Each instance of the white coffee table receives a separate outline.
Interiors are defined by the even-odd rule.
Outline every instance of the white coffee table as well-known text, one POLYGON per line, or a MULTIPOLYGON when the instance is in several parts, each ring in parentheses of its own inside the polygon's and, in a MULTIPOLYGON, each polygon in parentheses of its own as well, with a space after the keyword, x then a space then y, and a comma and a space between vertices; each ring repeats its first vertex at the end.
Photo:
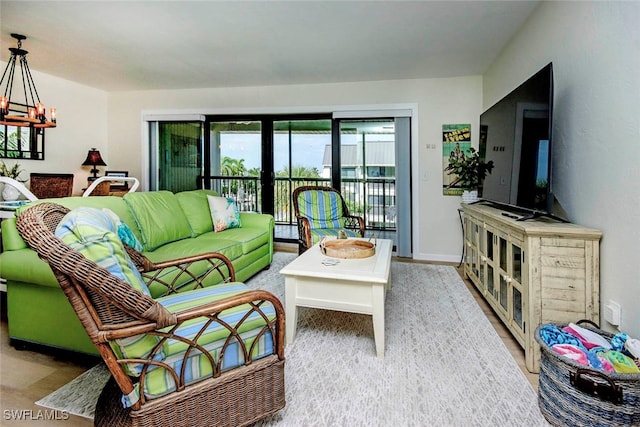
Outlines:
POLYGON ((331 258, 322 254, 318 244, 314 245, 280 271, 285 277, 286 333, 287 344, 292 344, 295 338, 298 316, 298 307, 308 307, 372 315, 377 357, 384 358, 384 308, 386 291, 391 288, 390 272, 392 241, 387 239, 377 239, 375 255, 361 259, 345 259, 331 258), (322 264, 322 260, 339 260, 338 264, 330 266, 322 264))

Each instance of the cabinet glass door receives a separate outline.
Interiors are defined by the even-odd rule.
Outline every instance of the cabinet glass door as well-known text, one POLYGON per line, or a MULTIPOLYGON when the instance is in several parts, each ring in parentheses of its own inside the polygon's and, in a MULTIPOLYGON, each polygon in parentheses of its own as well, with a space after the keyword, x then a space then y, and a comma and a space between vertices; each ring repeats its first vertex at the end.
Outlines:
POLYGON ((479 227, 478 223, 474 222, 472 228, 472 236, 471 236, 473 244, 471 248, 472 250, 472 258, 471 262, 472 268, 472 272, 477 278, 479 273, 478 267, 477 245, 479 232, 479 227))
POLYGON ((520 247, 516 245, 511 245, 512 253, 512 275, 513 279, 519 283, 522 283, 522 251, 520 247))
POLYGON ((522 242, 514 239, 509 242, 510 257, 509 274, 511 278, 510 284, 511 300, 511 312, 512 325, 524 335, 524 326, 525 321, 524 316, 524 304, 523 287, 522 283, 524 254, 522 248, 522 242))
POLYGON ((523 315, 523 298, 521 290, 516 286, 512 287, 513 297, 513 324, 517 326, 519 329, 524 330, 523 315))
POLYGON ((510 279, 508 265, 509 256, 508 253, 507 237, 502 235, 498 237, 498 254, 497 254, 499 269, 499 280, 496 298, 501 308, 506 312, 508 311, 508 290, 510 279))
POLYGON ((487 250, 486 254, 489 261, 493 261, 494 259, 493 243, 494 239, 494 233, 491 231, 487 230, 486 235, 486 240, 487 250))
POLYGON ((493 299, 495 298, 495 285, 494 278, 495 274, 494 253, 494 245, 495 235, 493 231, 489 229, 486 229, 486 250, 487 276, 486 287, 488 296, 493 299))
POLYGON ((506 311, 508 308, 508 289, 509 277, 502 273, 500 275, 499 299, 500 304, 502 308, 506 311))
POLYGON ((488 264, 487 267, 487 287, 486 285, 487 292, 491 298, 494 298, 494 269, 492 265, 488 264))
POLYGON ((485 291, 487 287, 486 284, 487 256, 486 237, 486 230, 482 227, 480 230, 478 238, 479 266, 479 276, 480 288, 485 291))
POLYGON ((477 229, 477 225, 472 218, 468 217, 464 221, 464 235, 465 239, 464 246, 464 265, 465 274, 472 279, 477 275, 477 260, 478 256, 477 253, 476 240, 474 237, 474 229, 477 229))

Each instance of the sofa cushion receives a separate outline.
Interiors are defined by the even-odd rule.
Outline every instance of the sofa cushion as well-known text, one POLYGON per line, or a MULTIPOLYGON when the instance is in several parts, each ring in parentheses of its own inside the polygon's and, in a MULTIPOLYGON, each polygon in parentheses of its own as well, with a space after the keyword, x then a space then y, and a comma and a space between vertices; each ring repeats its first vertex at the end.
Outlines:
POLYGON ((188 221, 175 195, 168 191, 158 191, 154 192, 128 193, 123 198, 130 207, 142 236, 142 243, 146 251, 153 250, 167 243, 191 237, 191 229, 188 221))
POLYGON ((238 229, 232 229, 226 230, 216 233, 219 238, 231 240, 241 244, 243 254, 247 254, 268 243, 271 235, 271 231, 268 227, 264 229, 255 227, 243 227, 238 229))
POLYGON ((214 196, 207 196, 208 201, 212 218, 214 231, 217 232, 232 228, 241 228, 241 223, 240 214, 236 203, 234 199, 230 198, 214 196))
POLYGON ((170 243, 162 246, 152 251, 146 251, 142 253, 153 262, 165 261, 210 252, 220 252, 231 260, 234 260, 242 255, 242 249, 238 242, 232 239, 222 238, 217 233, 210 232, 201 235, 195 238, 186 239, 170 243))
POLYGON ((219 194, 212 190, 203 189, 199 190, 185 191, 175 194, 191 227, 192 233, 192 237, 196 237, 199 235, 213 230, 213 225, 207 195, 216 196, 219 194))

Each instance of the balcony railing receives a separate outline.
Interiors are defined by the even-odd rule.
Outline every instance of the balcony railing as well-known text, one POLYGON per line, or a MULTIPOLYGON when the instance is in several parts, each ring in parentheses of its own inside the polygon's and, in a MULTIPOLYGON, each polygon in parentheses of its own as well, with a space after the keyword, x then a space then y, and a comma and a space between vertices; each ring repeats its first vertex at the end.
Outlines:
POLYGON ((259 177, 216 176, 198 176, 197 181, 197 188, 208 188, 213 190, 223 197, 228 197, 235 200, 240 211, 261 212, 259 177))
MULTIPOLYGON (((396 226, 395 197, 395 179, 363 179, 343 178, 341 185, 341 193, 349 209, 350 213, 362 216, 365 221, 365 228, 372 230, 395 230, 396 226)), ((258 177, 210 176, 205 177, 199 176, 198 181, 198 188, 211 188, 223 196, 233 198, 241 211, 261 211, 261 190, 258 177)), ((280 178, 276 177, 274 191, 274 219, 277 224, 286 225, 296 225, 294 210, 291 200, 291 195, 294 189, 301 186, 315 185, 320 186, 331 186, 331 181, 327 178, 280 178)))

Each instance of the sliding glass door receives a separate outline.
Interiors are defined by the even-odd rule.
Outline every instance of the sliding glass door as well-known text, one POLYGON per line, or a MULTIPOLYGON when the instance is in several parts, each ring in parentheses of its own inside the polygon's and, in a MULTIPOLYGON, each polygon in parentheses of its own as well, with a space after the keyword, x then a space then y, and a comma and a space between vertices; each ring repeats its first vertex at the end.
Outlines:
POLYGON ((159 122, 152 128, 152 134, 157 133, 157 138, 153 139, 152 148, 151 189, 166 190, 177 192, 193 189, 196 182, 197 176, 201 174, 202 168, 203 138, 203 124, 199 122, 159 122))
POLYGON ((341 192, 352 212, 364 218, 366 228, 381 237, 395 239, 396 223, 396 193, 395 124, 393 119, 367 119, 363 120, 340 120, 340 174, 341 192))
POLYGON ((349 119, 335 119, 325 115, 252 116, 241 117, 221 116, 203 118, 204 122, 153 122, 150 127, 151 143, 150 147, 151 189, 168 190, 175 192, 199 188, 212 188, 225 197, 234 198, 242 211, 254 211, 273 214, 276 224, 276 239, 294 241, 297 237, 296 221, 291 200, 293 189, 305 185, 323 185, 339 188, 351 212, 364 218, 368 235, 393 239, 403 256, 411 256, 410 117, 349 119))

